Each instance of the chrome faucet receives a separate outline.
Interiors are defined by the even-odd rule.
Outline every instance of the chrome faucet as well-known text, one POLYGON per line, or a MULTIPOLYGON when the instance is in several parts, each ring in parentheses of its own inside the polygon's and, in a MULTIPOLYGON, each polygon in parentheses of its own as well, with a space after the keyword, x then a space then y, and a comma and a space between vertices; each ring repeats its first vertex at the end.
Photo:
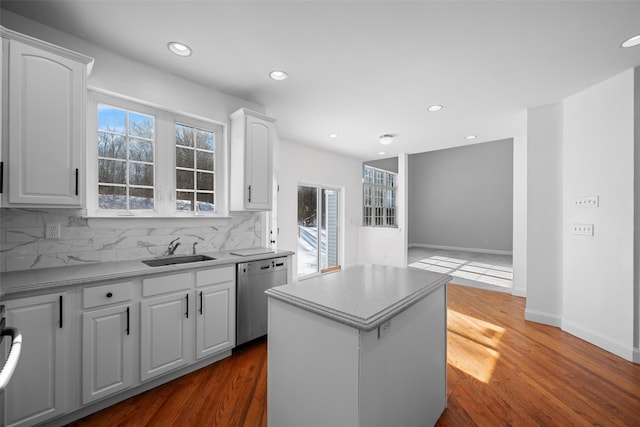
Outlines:
POLYGON ((175 251, 180 244, 181 243, 176 241, 180 239, 180 237, 178 237, 170 242, 167 249, 165 253, 165 255, 172 255, 176 252, 175 251))
POLYGON ((192 254, 195 255, 196 255, 196 246, 198 243, 197 241, 193 243, 192 248, 192 254))

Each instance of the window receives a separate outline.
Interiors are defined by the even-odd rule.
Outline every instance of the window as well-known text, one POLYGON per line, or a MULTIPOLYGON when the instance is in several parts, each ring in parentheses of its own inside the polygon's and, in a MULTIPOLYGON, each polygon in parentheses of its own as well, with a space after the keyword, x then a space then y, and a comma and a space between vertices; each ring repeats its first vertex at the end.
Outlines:
POLYGON ((388 227, 396 227, 396 192, 397 174, 392 172, 364 165, 363 190, 363 226, 388 227))
POLYGON ((297 253, 298 267, 298 277, 329 271, 340 268, 338 253, 339 233, 339 205, 340 193, 338 189, 318 186, 298 185, 298 249, 297 253))
POLYGON ((214 188, 215 174, 214 170, 215 142, 215 133, 210 131, 176 123, 175 131, 176 151, 176 211, 206 211, 211 212, 215 210, 214 195, 214 188))
POLYGON ((218 202, 224 199, 224 179, 220 178, 225 166, 220 159, 224 159, 223 126, 209 121, 98 93, 90 92, 90 107, 93 111, 88 120, 89 130, 97 137, 88 149, 89 168, 87 187, 87 212, 89 216, 167 216, 224 215, 228 212, 218 202))
POLYGON ((103 104, 98 104, 98 204, 100 209, 149 210, 154 210, 154 175, 155 117, 103 104))

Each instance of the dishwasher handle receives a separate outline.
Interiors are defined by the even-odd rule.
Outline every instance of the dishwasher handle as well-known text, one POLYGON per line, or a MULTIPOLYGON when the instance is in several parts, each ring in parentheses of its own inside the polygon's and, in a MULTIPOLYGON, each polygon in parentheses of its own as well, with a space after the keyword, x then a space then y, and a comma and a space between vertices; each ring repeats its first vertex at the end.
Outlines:
POLYGON ((9 350, 8 356, 0 373, 0 392, 6 388, 17 366, 21 354, 22 336, 17 328, 10 327, 6 327, 2 329, 0 336, 10 336, 12 339, 11 346, 9 350))

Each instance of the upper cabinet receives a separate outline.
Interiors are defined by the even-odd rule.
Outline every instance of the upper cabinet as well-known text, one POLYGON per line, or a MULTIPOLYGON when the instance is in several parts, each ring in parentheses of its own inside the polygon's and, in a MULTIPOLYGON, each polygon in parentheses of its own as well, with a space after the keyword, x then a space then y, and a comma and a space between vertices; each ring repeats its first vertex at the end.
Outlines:
POLYGON ((3 40, 3 89, 2 124, 3 196, 2 206, 83 206, 85 165, 84 132, 85 115, 84 108, 87 74, 93 59, 0 27, 3 40))
POLYGON ((245 109, 241 109, 231 114, 231 159, 230 182, 230 211, 260 211, 271 210, 272 199, 273 153, 274 129, 273 125, 274 119, 256 112, 245 109))

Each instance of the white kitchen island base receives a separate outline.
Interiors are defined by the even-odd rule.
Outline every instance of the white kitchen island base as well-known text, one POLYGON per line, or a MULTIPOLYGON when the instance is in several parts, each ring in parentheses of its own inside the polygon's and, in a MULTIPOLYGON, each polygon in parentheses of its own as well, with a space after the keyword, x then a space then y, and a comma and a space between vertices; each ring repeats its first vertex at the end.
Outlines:
POLYGON ((350 426, 429 426, 435 424, 446 406, 446 287, 443 282, 390 318, 383 320, 380 326, 368 331, 344 323, 274 297, 269 298, 268 386, 268 424, 273 427, 350 426))

